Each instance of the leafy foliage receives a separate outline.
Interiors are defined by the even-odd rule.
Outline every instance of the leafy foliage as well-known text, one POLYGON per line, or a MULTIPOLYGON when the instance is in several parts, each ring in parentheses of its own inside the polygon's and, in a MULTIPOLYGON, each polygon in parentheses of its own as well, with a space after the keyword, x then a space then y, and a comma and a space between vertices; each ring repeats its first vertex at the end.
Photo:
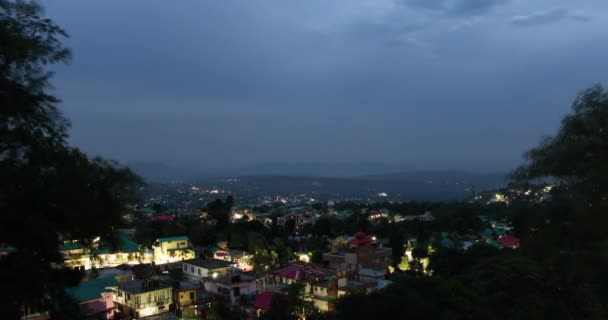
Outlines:
POLYGON ((70 307, 63 287, 78 284, 79 274, 61 267, 62 259, 58 249, 62 239, 79 240, 86 244, 98 235, 108 239, 114 228, 120 225, 125 206, 134 196, 134 188, 140 181, 129 169, 118 167, 115 163, 99 158, 91 159, 77 149, 69 146, 66 140, 69 123, 57 108, 59 100, 49 92, 51 72, 46 71, 46 65, 68 61, 71 52, 60 43, 67 34, 49 19, 41 17, 41 7, 34 2, 0 0, 0 120, 0 213, 0 243, 15 247, 17 251, 0 260, 0 281, 6 284, 1 297, 0 313, 2 318, 17 318, 22 311, 50 310, 54 314, 62 314, 63 318, 78 317, 67 312, 78 308, 70 307), (11 279, 20 279, 17 283, 11 279))

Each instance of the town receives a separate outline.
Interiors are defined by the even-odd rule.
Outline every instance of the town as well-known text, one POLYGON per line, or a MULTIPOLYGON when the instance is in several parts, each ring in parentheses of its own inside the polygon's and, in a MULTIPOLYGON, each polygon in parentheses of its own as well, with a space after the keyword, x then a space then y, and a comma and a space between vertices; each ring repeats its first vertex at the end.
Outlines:
POLYGON ((606 83, 606 0, 571 1, 451 0, 164 1, 160 0, 98 1, 0 0, 0 307, 0 320, 357 320, 380 319, 453 320, 608 320, 608 91, 600 83, 606 83))
MULTIPOLYGON (((370 293, 388 287, 392 278, 409 274, 413 276, 431 276, 433 272, 431 261, 439 250, 469 250, 485 246, 499 250, 516 250, 521 243, 507 217, 500 214, 500 208, 507 208, 494 196, 483 202, 472 200, 467 209, 473 211, 459 214, 458 226, 453 224, 455 217, 450 211, 463 209, 447 205, 427 203, 378 203, 368 204, 330 201, 311 205, 289 206, 280 201, 270 205, 252 206, 235 206, 232 195, 225 200, 218 199, 199 209, 166 207, 158 203, 147 206, 133 206, 125 217, 128 228, 118 229, 110 239, 95 238, 85 242, 64 239, 60 250, 65 266, 82 272, 83 278, 79 286, 66 289, 90 318, 119 319, 151 317, 195 319, 211 319, 210 315, 225 317, 227 312, 251 319, 262 317, 273 307, 271 302, 278 296, 292 295, 298 302, 297 318, 319 316, 334 311, 336 302, 347 293, 370 293), (432 210, 437 206, 438 216, 432 210)), ((512 201, 517 195, 530 196, 530 192, 517 192, 511 190, 512 201)), ((530 197, 524 201, 542 201, 542 197, 530 197)))

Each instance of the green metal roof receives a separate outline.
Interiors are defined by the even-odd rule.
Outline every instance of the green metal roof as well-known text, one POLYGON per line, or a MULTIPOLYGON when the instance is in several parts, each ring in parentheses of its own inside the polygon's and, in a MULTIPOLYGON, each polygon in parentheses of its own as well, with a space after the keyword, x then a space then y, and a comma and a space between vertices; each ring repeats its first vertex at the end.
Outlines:
POLYGON ((189 238, 186 236, 175 236, 173 237, 169 237, 161 238, 157 239, 162 243, 164 242, 181 241, 189 241, 189 238))
POLYGON ((389 212, 388 209, 384 208, 380 209, 380 212, 386 214, 390 213, 389 212))
POLYGON ((105 244, 100 247, 98 251, 99 254, 121 253, 125 253, 140 252, 139 245, 127 236, 121 234, 118 238, 118 242, 116 248, 108 244, 105 244))
POLYGON ((95 300, 101 298, 101 293, 106 292, 106 287, 111 287, 117 285, 117 281, 114 277, 104 278, 96 279, 84 282, 81 282, 78 286, 74 287, 66 288, 66 292, 73 297, 80 303, 88 301, 95 300))
POLYGON ((338 214, 343 215, 347 215, 352 213, 352 210, 348 209, 347 210, 343 210, 339 212, 338 213, 338 214))
POLYGON ((251 214, 255 217, 264 217, 272 215, 269 213, 264 213, 254 212, 251 214))
POLYGON ((492 229, 488 228, 487 228, 483 230, 482 233, 485 236, 492 236, 494 233, 492 229))
POLYGON ((71 250, 84 249, 85 247, 83 244, 75 242, 68 242, 70 243, 65 243, 62 245, 60 250, 62 251, 71 250))
POLYGON ((499 236, 505 235, 506 234, 506 230, 503 228, 496 227, 498 228, 494 228, 494 232, 499 236))

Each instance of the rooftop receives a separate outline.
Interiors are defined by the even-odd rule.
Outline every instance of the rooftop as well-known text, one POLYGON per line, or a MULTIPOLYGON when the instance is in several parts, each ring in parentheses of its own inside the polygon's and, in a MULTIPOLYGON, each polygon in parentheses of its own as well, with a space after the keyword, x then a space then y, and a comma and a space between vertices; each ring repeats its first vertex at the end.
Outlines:
POLYGON ((179 286, 174 290, 179 291, 183 291, 187 290, 198 289, 200 286, 194 283, 189 282, 185 281, 180 281, 179 284, 179 286))
POLYGON ((270 309, 271 302, 274 296, 281 293, 274 292, 268 291, 257 295, 255 299, 252 303, 253 307, 257 309, 268 310, 270 309))
POLYGON ((239 283, 255 281, 256 279, 255 277, 242 273, 233 273, 235 274, 224 275, 226 276, 221 276, 215 279, 211 279, 210 281, 213 281, 222 284, 226 285, 230 285, 235 283, 239 283))
POLYGON ((189 238, 186 236, 173 236, 175 237, 170 237, 160 238, 157 240, 161 243, 165 242, 180 241, 189 241, 189 238))
POLYGON ((233 265, 234 265, 234 263, 228 261, 216 259, 194 259, 190 260, 186 260, 181 262, 187 264, 188 264, 200 267, 211 270, 216 269, 227 268, 233 265))
POLYGON ((316 265, 307 263, 293 263, 288 266, 284 268, 274 271, 273 274, 286 278, 294 280, 305 280, 312 277, 321 277, 326 276, 331 274, 329 270, 325 270, 321 268, 316 265))
POLYGON ((118 284, 119 289, 128 293, 135 294, 146 292, 154 291, 167 288, 171 288, 170 284, 162 282, 150 283, 146 284, 145 280, 133 280, 131 281, 123 282, 118 284))
POLYGON ((340 288, 340 290, 349 291, 362 291, 375 287, 374 283, 357 281, 347 281, 346 285, 344 287, 340 288))
POLYGON ((381 277, 385 275, 387 273, 383 270, 378 270, 367 268, 361 268, 359 271, 359 275, 361 275, 369 277, 381 277))
POLYGON ((105 278, 101 278, 88 281, 84 282, 80 282, 79 286, 71 287, 66 289, 67 293, 74 298, 80 303, 95 300, 100 299, 102 293, 108 291, 106 288, 116 286, 117 282, 116 278, 110 277, 105 278))
POLYGON ((140 252, 139 245, 127 236, 123 234, 118 236, 116 243, 112 244, 106 243, 98 249, 98 254, 123 253, 131 253, 140 252))

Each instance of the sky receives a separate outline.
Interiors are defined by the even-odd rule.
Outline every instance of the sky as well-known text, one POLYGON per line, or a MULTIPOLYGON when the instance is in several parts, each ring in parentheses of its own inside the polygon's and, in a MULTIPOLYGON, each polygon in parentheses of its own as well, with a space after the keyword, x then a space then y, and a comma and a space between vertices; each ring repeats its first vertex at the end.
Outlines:
POLYGON ((541 137, 555 133, 578 91, 608 80, 608 44, 606 40, 608 1, 602 0, 230 0, 183 0, 179 1, 133 0, 76 1, 70 0, 45 0, 46 14, 66 29, 71 36, 66 42, 75 55, 69 65, 55 67, 54 85, 57 95, 63 99, 62 110, 72 120, 71 143, 94 155, 101 155, 124 163, 155 162, 195 170, 225 170, 254 164, 277 163, 386 163, 412 170, 504 171, 512 169, 521 161, 522 153, 539 142, 541 137))

